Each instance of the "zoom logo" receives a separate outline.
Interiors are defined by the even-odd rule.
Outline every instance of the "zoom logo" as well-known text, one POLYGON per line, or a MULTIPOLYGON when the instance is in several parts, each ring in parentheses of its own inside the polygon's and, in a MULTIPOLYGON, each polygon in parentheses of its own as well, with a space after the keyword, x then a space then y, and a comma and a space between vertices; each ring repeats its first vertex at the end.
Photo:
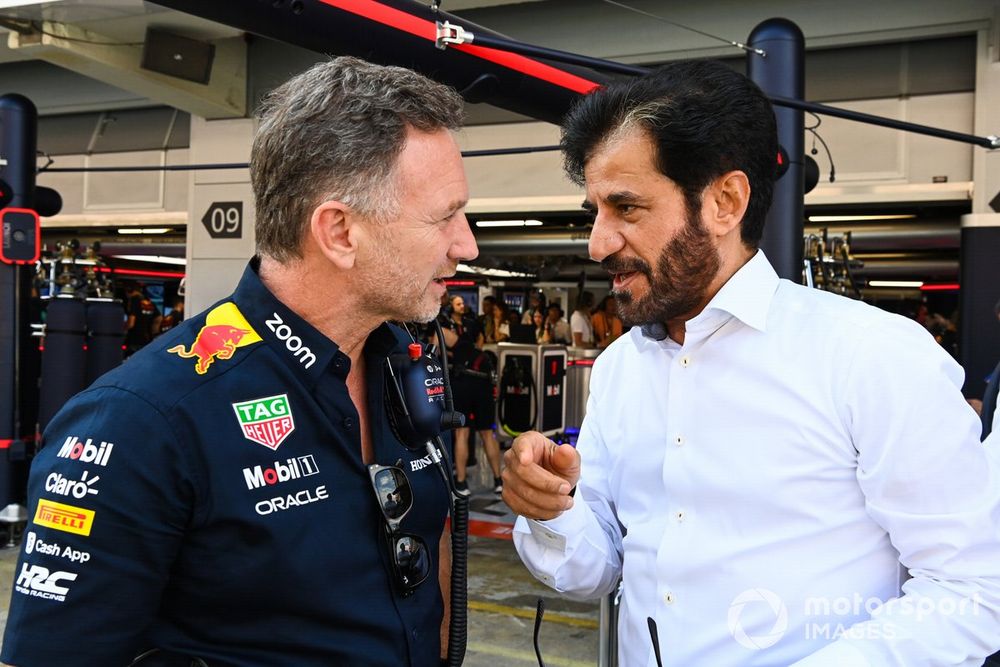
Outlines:
POLYGON ((770 590, 759 588, 745 590, 734 598, 729 607, 727 620, 729 632, 740 645, 751 650, 759 650, 771 647, 781 639, 788 627, 788 610, 779 596, 770 590))

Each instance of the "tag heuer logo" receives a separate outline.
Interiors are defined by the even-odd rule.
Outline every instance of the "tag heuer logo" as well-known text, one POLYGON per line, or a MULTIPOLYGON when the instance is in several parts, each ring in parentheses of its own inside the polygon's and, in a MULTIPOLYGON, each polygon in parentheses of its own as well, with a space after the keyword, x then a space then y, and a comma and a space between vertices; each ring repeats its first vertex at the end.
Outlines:
POLYGON ((232 404, 244 434, 247 439, 265 446, 275 451, 294 429, 294 423, 286 393, 275 396, 251 400, 232 404))

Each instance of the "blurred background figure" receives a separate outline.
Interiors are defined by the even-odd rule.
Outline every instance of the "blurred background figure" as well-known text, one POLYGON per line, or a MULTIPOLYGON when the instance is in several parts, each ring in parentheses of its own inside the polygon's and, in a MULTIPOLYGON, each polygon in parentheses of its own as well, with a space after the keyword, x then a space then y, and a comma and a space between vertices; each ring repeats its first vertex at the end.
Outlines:
POLYGON ((184 298, 178 297, 174 301, 171 309, 163 318, 160 324, 159 333, 165 332, 175 327, 184 320, 184 298))
POLYGON ((546 322, 546 327, 548 343, 557 344, 570 344, 570 330, 569 325, 563 317, 563 312, 560 306, 556 303, 551 303, 548 307, 546 322))
POLYGON ((126 294, 126 318, 125 354, 127 358, 150 342, 159 333, 162 316, 161 312, 153 302, 144 292, 140 284, 131 284, 126 294))
POLYGON ((545 297, 543 293, 538 291, 533 291, 529 294, 528 303, 521 320, 521 324, 533 324, 533 316, 536 311, 545 311, 545 297))
POLYGON ((623 334, 623 324, 617 313, 617 302, 613 295, 607 295, 599 304, 592 316, 591 321, 596 348, 604 349, 623 334))
POLYGON ((570 325, 572 336, 572 346, 580 348, 594 348, 594 333, 591 321, 591 310, 594 305, 595 295, 591 292, 582 290, 577 301, 576 308, 571 316, 570 325))

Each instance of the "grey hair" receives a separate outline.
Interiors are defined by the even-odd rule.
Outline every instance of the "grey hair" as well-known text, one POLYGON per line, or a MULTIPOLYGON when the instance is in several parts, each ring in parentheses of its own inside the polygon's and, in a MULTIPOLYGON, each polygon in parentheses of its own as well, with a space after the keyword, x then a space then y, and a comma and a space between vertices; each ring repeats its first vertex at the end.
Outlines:
POLYGON ((281 261, 301 257, 301 241, 313 209, 322 202, 336 200, 369 217, 382 221, 396 214, 399 206, 395 168, 410 127, 420 131, 459 130, 463 121, 463 101, 455 90, 405 68, 375 65, 352 57, 340 57, 317 64, 267 94, 256 114, 259 121, 251 149, 250 176, 255 196, 257 252, 281 261))

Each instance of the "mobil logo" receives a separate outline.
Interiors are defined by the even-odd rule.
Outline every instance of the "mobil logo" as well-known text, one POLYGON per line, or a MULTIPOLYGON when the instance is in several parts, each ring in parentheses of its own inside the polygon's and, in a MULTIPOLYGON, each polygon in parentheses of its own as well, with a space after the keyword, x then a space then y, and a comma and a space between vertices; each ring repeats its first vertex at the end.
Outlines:
POLYGON ((243 468, 244 478, 248 489, 256 489, 317 474, 319 469, 312 454, 288 459, 283 463, 276 460, 271 467, 265 467, 260 465, 243 468))
POLYGON ((99 445, 95 445, 92 439, 88 438, 83 442, 78 436, 68 436, 57 453, 57 457, 75 460, 85 463, 92 463, 102 467, 106 466, 113 450, 114 444, 110 442, 102 441, 99 445))

